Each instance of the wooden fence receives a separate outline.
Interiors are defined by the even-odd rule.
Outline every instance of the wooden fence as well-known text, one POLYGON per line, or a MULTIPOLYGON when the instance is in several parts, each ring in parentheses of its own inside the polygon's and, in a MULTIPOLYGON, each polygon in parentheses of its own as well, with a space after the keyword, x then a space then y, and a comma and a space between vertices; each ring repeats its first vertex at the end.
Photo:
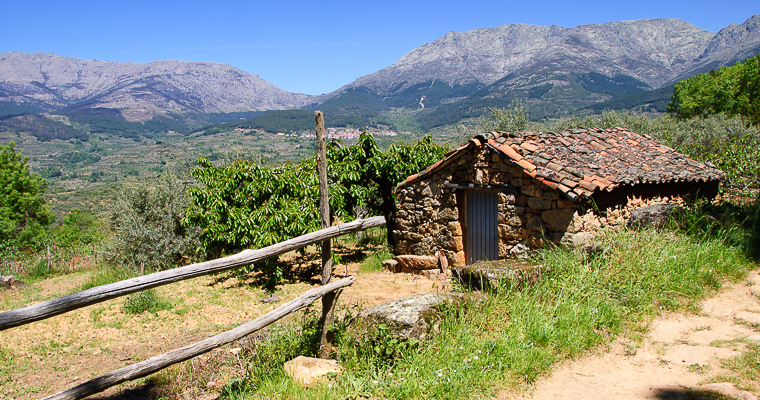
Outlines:
MULTIPOLYGON (((270 258, 316 243, 349 233, 363 231, 370 228, 385 225, 385 217, 379 216, 348 223, 324 229, 288 240, 262 249, 244 251, 231 256, 159 272, 93 288, 45 302, 6 312, 0 313, 0 331, 48 318, 80 308, 118 297, 178 281, 237 268, 270 258)), ((256 319, 238 327, 197 343, 174 350, 105 374, 79 385, 45 398, 46 399, 79 399, 102 391, 117 384, 149 375, 173 364, 192 358, 257 331, 289 314, 306 307, 324 295, 348 286, 354 282, 354 277, 349 277, 335 282, 330 282, 309 291, 299 297, 256 319)))

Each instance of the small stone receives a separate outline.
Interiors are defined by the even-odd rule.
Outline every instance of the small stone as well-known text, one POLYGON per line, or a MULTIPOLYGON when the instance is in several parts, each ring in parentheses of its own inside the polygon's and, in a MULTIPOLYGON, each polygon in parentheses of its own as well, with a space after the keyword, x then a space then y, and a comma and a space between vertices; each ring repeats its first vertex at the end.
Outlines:
POLYGON ((402 269, 404 268, 421 270, 436 269, 438 268, 438 258, 433 256, 405 255, 401 255, 394 258, 402 269))
POLYGON ((340 374, 342 369, 336 360, 328 360, 302 356, 298 356, 284 364, 284 370, 292 379, 301 385, 308 387, 320 380, 325 379, 330 374, 340 374))
POLYGON ((398 269, 398 262, 393 259, 390 259, 382 261, 382 268, 394 273, 399 272, 398 269))
POLYGON ((228 350, 232 355, 238 355, 241 351, 242 349, 239 347, 235 347, 237 348, 232 348, 228 350))

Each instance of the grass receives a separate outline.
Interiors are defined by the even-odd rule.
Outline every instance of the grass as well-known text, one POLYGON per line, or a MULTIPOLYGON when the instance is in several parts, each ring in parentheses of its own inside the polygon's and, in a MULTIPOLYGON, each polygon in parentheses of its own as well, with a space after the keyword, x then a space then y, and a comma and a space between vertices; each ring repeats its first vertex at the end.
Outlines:
POLYGON ((388 259, 393 258, 393 254, 389 251, 385 249, 382 249, 366 257, 362 262, 359 267, 359 273, 367 273, 378 272, 383 270, 382 262, 388 259))
MULTIPOLYGON (((537 255, 535 261, 550 265, 553 269, 532 288, 521 292, 500 292, 481 300, 449 309, 440 335, 417 346, 399 346, 398 351, 378 352, 371 343, 349 335, 344 336, 338 348, 338 358, 346 371, 330 384, 306 390, 293 383, 282 371, 283 354, 299 355, 290 344, 299 337, 283 336, 257 350, 256 355, 248 357, 248 377, 228 386, 226 398, 304 398, 329 399, 365 397, 399 399, 450 399, 487 397, 504 387, 523 387, 549 371, 558 361, 581 356, 595 350, 621 335, 637 338, 652 318, 665 311, 695 311, 699 301, 717 290, 724 278, 736 282, 755 266, 749 257, 746 242, 755 239, 741 224, 735 229, 716 223, 695 228, 693 221, 675 230, 660 231, 616 231, 602 237, 599 244, 609 249, 602 256, 591 258, 579 250, 549 249, 537 255), (269 357, 270 352, 280 356, 269 357)), ((314 348, 306 346, 299 351, 313 354, 314 348)))
POLYGON ((145 312, 154 313, 163 310, 169 310, 173 307, 169 300, 158 295, 154 289, 148 289, 143 291, 126 296, 122 309, 125 313, 132 314, 141 314, 145 312))

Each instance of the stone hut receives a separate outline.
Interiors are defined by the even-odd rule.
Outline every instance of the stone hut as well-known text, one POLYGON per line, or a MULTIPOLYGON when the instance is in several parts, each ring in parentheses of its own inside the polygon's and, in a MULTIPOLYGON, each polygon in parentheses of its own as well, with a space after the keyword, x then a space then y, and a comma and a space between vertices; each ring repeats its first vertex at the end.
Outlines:
POLYGON ((719 180, 725 175, 715 167, 694 161, 647 136, 634 133, 623 128, 605 129, 590 128, 556 132, 494 132, 478 135, 425 170, 408 178, 395 189, 399 202, 395 218, 396 228, 393 232, 396 254, 433 255, 442 250, 451 266, 462 266, 481 260, 504 259, 548 244, 575 244, 587 240, 599 229, 624 223, 633 210, 646 204, 678 202, 685 197, 698 195, 710 198, 717 195, 719 180))

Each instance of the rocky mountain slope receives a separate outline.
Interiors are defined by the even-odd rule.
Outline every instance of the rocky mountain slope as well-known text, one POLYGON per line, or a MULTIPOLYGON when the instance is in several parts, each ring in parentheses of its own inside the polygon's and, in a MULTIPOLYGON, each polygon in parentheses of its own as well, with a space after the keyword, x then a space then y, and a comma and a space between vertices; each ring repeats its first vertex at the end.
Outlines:
POLYGON ((375 93, 391 106, 428 108, 469 99, 522 98, 543 109, 545 115, 571 112, 579 107, 604 101, 616 96, 664 87, 693 74, 737 62, 760 52, 760 15, 755 15, 741 25, 733 24, 714 34, 677 19, 656 19, 615 22, 566 28, 514 24, 491 28, 449 33, 437 40, 414 49, 392 65, 377 72, 360 78, 335 92, 338 98, 358 91, 375 93))
POLYGON ((175 112, 194 112, 209 113, 300 108, 313 102, 312 96, 291 93, 280 89, 257 76, 224 64, 170 60, 147 63, 128 63, 82 60, 51 54, 37 53, 33 54, 10 52, 0 54, 0 101, 35 104, 46 109, 108 108, 119 110, 125 119, 132 121, 144 121, 159 115, 175 112))
MULTIPOLYGON (((146 121, 157 116, 200 113, 222 113, 318 107, 326 112, 372 118, 393 107, 421 111, 414 116, 421 129, 454 123, 464 118, 480 115, 485 107, 508 105, 514 98, 526 102, 534 118, 575 113, 585 109, 607 108, 610 100, 626 105, 639 103, 660 111, 670 96, 668 87, 680 79, 739 61, 760 53, 760 15, 755 15, 740 25, 733 24, 714 34, 677 19, 657 19, 615 22, 566 28, 515 24, 451 33, 411 51, 391 66, 359 79, 327 95, 311 96, 286 92, 255 76, 227 65, 201 62, 163 61, 142 64, 79 60, 51 54, 0 53, 0 117, 30 111, 58 111, 69 115, 76 112, 111 118, 114 114, 129 121, 146 121)), ((210 122, 209 118, 201 117, 183 124, 202 125, 210 122)))

